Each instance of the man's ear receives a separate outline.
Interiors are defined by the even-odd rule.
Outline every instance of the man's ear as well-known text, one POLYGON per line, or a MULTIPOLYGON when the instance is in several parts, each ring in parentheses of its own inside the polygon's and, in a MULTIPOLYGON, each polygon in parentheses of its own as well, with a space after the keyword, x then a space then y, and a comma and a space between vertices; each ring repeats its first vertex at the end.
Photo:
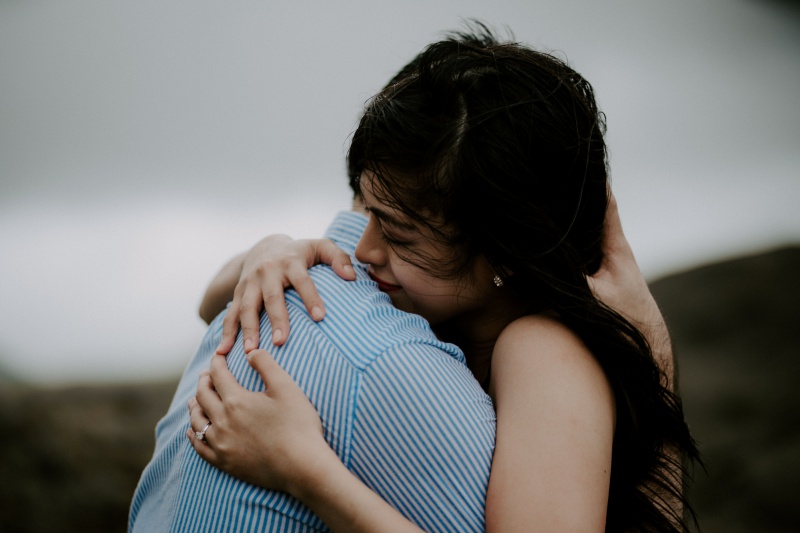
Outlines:
POLYGON ((356 193, 354 196, 352 206, 352 211, 359 212, 363 212, 365 207, 363 200, 360 194, 356 193))

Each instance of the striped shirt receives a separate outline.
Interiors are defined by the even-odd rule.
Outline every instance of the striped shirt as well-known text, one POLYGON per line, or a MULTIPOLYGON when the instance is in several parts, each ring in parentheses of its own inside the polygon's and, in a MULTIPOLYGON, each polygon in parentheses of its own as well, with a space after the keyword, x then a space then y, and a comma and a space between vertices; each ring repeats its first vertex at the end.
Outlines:
MULTIPOLYGON (((271 329, 265 314, 261 316, 261 342, 303 390, 320 414, 325 439, 350 471, 395 508, 425 531, 483 531, 485 498, 495 438, 495 415, 491 401, 467 369, 462 352, 456 347, 438 340, 422 317, 399 311, 368 277, 364 268, 356 263, 357 281, 344 282, 325 264, 311 269, 311 276, 327 307, 326 319, 314 323, 295 291, 287 291, 286 298, 293 333, 282 348, 270 345, 271 329)), ((129 532, 176 531, 328 531, 325 525, 307 507, 285 493, 265 490, 235 479, 209 465, 195 453, 184 433, 190 427, 186 404, 195 393, 199 374, 207 366, 221 337, 222 314, 214 320, 183 375, 166 416, 157 424, 155 454, 143 473, 131 504, 129 532)), ((352 256, 366 220, 357 213, 347 212, 338 214, 326 235, 352 256)), ((246 361, 240 335, 227 358, 229 368, 243 386, 251 390, 264 390, 264 383, 246 361)))

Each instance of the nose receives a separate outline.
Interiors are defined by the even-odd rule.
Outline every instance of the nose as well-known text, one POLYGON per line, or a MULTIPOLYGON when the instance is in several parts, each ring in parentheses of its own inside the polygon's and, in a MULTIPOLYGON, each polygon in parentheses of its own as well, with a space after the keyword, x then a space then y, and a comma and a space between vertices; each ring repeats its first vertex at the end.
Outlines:
POLYGON ((373 214, 370 213, 368 223, 356 247, 355 252, 356 259, 361 263, 378 266, 384 265, 387 257, 386 250, 387 244, 381 239, 381 229, 373 214))

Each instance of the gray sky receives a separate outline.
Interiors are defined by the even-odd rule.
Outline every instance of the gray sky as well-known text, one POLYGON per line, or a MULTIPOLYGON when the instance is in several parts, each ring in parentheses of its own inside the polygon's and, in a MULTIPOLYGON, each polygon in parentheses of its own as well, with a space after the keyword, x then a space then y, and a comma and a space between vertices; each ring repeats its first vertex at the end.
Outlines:
POLYGON ((195 311, 205 284, 228 257, 276 230, 300 237, 320 235, 331 215, 349 201, 342 163, 348 138, 364 101, 423 46, 470 16, 513 30, 518 40, 561 54, 592 82, 608 119, 612 174, 626 229, 645 273, 653 277, 732 255, 800 240, 800 11, 768 0, 582 1, 420 1, 274 2, 144 1, 0 1, 0 332, 0 365, 25 378, 53 381, 148 378, 179 373, 205 330, 195 311))

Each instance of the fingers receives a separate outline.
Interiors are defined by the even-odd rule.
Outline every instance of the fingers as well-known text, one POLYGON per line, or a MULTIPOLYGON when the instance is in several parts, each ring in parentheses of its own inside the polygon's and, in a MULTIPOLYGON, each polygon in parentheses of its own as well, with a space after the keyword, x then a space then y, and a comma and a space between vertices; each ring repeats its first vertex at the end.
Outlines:
POLYGON ((222 331, 222 337, 220 343, 216 349, 216 353, 220 355, 227 355, 230 351, 234 344, 239 327, 239 318, 238 320, 239 305, 238 300, 236 298, 229 307, 223 320, 222 331))
POLYGON ((242 332, 244 349, 246 353, 255 348, 259 345, 260 335, 260 313, 263 303, 262 293, 258 286, 254 284, 248 284, 244 290, 242 295, 238 312, 238 317, 242 332))
POLYGON ((330 265, 333 269, 335 273, 345 280, 352 281, 356 279, 356 275, 351 262, 349 255, 342 250, 332 241, 328 239, 324 239, 317 242, 314 264, 323 263, 330 265))
MULTIPOLYGON (((267 290, 265 283, 264 299, 266 311, 273 329, 273 344, 282 345, 288 337, 289 331, 289 319, 283 290, 293 287, 301 298, 310 316, 316 321, 322 320, 325 315, 325 306, 307 269, 320 263, 319 243, 329 242, 328 250, 323 254, 322 262, 326 262, 330 255, 338 251, 345 255, 330 241, 296 241, 310 251, 309 252, 307 264, 296 262, 287 262, 275 268, 275 272, 283 272, 279 288, 277 280, 271 284, 267 290)), ((336 259, 341 264, 342 258, 336 259)))
POLYGON ((202 458, 211 463, 215 464, 218 458, 210 444, 213 440, 212 433, 213 426, 194 397, 188 401, 190 416, 190 427, 186 430, 186 435, 194 449, 202 458), (203 436, 202 440, 197 436, 197 432, 201 432, 203 436))
POLYGON ((246 354, 258 347, 260 335, 260 312, 263 307, 272 326, 272 344, 279 346, 285 343, 289 335, 290 324, 284 293, 287 288, 294 287, 303 301, 310 316, 317 322, 325 317, 325 307, 308 272, 308 268, 320 263, 330 264, 340 277, 346 280, 354 280, 356 275, 348 255, 340 249, 329 239, 294 241, 284 236, 271 236, 257 244, 246 258, 242 267, 242 276, 234 292, 234 299, 223 321, 223 334, 217 353, 227 355, 234 343, 240 325, 246 354))
POLYGON ((209 420, 204 411, 195 398, 191 398, 188 403, 191 428, 196 431, 201 431, 210 420, 209 420))
POLYGON ((292 284, 304 303, 309 314, 315 321, 319 321, 323 319, 325 315, 325 310, 323 301, 317 291, 314 283, 306 270, 298 278, 291 281, 292 284))
POLYGON ((198 425, 202 419, 221 420, 224 416, 224 408, 222 401, 215 388, 210 373, 202 373, 199 379, 195 399, 198 408, 193 408, 190 403, 191 410, 190 417, 195 428, 202 429, 202 425, 198 425), (195 411, 199 411, 199 419, 195 419, 195 411))
POLYGON ((344 260, 337 260, 333 262, 332 267, 334 271, 338 276, 347 281, 354 281, 356 278, 356 274, 351 262, 350 257, 345 254, 344 260))
MULTIPOLYGON (((313 241, 305 241, 311 244, 312 255, 309 259, 308 267, 323 263, 332 266, 335 273, 345 280, 351 281, 356 279, 356 275, 351 263, 349 255, 342 250, 330 239, 321 239, 313 241)), ((299 294, 310 316, 316 321, 322 320, 325 315, 325 307, 322 299, 318 293, 315 285, 306 268, 287 270, 286 286, 292 286, 299 294)), ((275 328, 270 315, 271 322, 275 328)))
MULTIPOLYGON (((256 269, 258 282, 251 283, 254 304, 258 306, 259 313, 262 304, 272 328, 272 341, 274 345, 279 346, 285 343, 289 333, 289 319, 284 292, 293 282, 287 271, 288 267, 272 263, 264 263, 256 269)), ((258 347, 257 336, 260 331, 260 321, 258 313, 254 309, 248 309, 249 317, 248 323, 246 325, 244 309, 242 313, 242 327, 246 353, 258 347), (255 340, 256 342, 248 344, 248 340, 255 340)), ((306 269, 300 266, 299 270, 304 276, 308 277, 306 269)))
POLYGON ((195 451, 207 462, 215 466, 220 464, 218 456, 211 446, 206 442, 201 441, 197 438, 193 429, 189 428, 186 433, 186 435, 195 451))
POLYGON ((265 384, 267 395, 273 394, 276 387, 280 382, 286 379, 292 380, 288 374, 274 359, 267 351, 259 349, 252 351, 248 356, 249 365, 258 372, 265 384))
MULTIPOLYGON (((230 371, 227 364, 227 359, 221 356, 212 356, 210 367, 209 377, 211 382, 211 386, 215 391, 220 400, 223 400, 238 392, 246 391, 238 382, 236 378, 230 371)), ((203 376, 201 373, 201 381, 203 376)))
MULTIPOLYGON (((265 311, 272 327, 272 341, 274 345, 279 346, 285 343, 289 332, 289 318, 283 288, 276 290, 265 290, 262 295, 265 311)), ((247 354, 250 351, 246 350, 247 354)))
POLYGON ((211 444, 213 440, 212 434, 213 430, 213 424, 205 426, 211 422, 207 419, 195 400, 191 399, 189 402, 190 412, 190 426, 185 433, 195 451, 206 461, 215 466, 220 464, 218 456, 211 444), (196 431, 203 433, 203 441, 197 436, 196 431))

